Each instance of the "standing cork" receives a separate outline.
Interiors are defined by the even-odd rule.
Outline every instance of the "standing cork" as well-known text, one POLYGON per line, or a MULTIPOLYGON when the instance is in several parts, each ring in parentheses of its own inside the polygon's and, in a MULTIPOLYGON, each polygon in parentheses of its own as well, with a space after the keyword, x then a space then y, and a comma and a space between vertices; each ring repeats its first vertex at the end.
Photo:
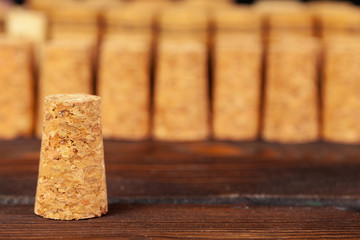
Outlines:
POLYGON ((208 101, 207 54, 207 48, 205 42, 196 40, 192 36, 188 39, 183 38, 179 39, 170 37, 162 37, 159 43, 157 55, 158 58, 156 70, 154 107, 155 108, 153 134, 155 139, 169 141, 181 141, 202 140, 207 138, 209 134, 208 109, 208 101))
POLYGON ((360 100, 359 96, 360 82, 360 74, 359 70, 360 64, 360 43, 358 37, 336 37, 325 40, 324 71, 322 87, 323 107, 323 127, 322 134, 324 139, 328 141, 343 143, 354 144, 360 143, 360 125, 359 118, 360 100))
POLYGON ((35 214, 39 215, 45 218, 64 220, 82 219, 98 217, 106 213, 108 209, 107 202, 107 196, 102 134, 100 97, 83 94, 60 94, 45 97, 45 115, 41 149, 39 172, 35 203, 35 214))
POLYGON ((0 139, 11 139, 24 136, 31 136, 33 133, 34 116, 33 112, 34 104, 34 87, 32 67, 32 52, 31 43, 17 39, 8 38, 4 37, 0 41, 0 94, 0 139))
POLYGON ((262 135, 265 140, 286 143, 301 143, 314 141, 318 140, 319 135, 318 90, 317 74, 319 49, 316 40, 309 38, 298 38, 287 38, 270 43, 267 59, 267 76, 265 86, 264 119, 264 123, 262 135))
POLYGON ((252 140, 258 138, 259 128, 260 102, 262 53, 261 40, 258 35, 237 34, 233 34, 218 33, 215 38, 214 59, 214 64, 213 105, 213 130, 214 138, 218 139, 235 140, 252 140))
POLYGON ((85 41, 79 41, 75 42, 67 40, 55 40, 45 45, 42 58, 40 64, 40 73, 38 106, 37 136, 40 137, 42 128, 43 117, 43 100, 45 96, 53 94, 66 93, 68 94, 73 93, 84 93, 91 94, 93 89, 92 82, 92 43, 85 41))
POLYGON ((150 59, 151 39, 150 35, 147 39, 130 35, 119 35, 118 38, 112 38, 103 42, 101 47, 98 83, 98 94, 102 97, 103 117, 103 132, 105 138, 135 140, 145 139, 149 137, 150 121, 150 59))

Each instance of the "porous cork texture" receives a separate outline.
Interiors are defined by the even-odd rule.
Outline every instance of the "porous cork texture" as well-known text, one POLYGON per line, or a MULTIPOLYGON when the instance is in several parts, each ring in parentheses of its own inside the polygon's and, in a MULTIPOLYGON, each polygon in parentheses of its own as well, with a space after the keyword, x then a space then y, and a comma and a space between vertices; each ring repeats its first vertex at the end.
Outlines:
POLYGON ((148 138, 150 129, 150 65, 151 37, 146 39, 129 35, 120 36, 103 41, 101 48, 98 82, 98 94, 102 97, 103 121, 103 130, 104 138, 134 140, 139 140, 148 138))
POLYGON ((39 171, 35 203, 35 214, 39 215, 45 218, 64 220, 77 220, 98 217, 107 212, 108 208, 103 146, 103 142, 101 126, 101 110, 100 97, 83 94, 59 94, 45 97, 45 115, 40 157, 39 171))
POLYGON ((37 123, 36 136, 41 137, 42 124, 43 120, 43 100, 46 95, 57 94, 63 93, 67 94, 78 93, 84 93, 91 94, 93 89, 92 76, 93 78, 93 44, 89 41, 54 40, 54 41, 49 42, 44 46, 43 53, 40 63, 40 76, 38 94, 38 100, 37 123))
POLYGON ((163 38, 160 39, 157 52, 157 60, 155 86, 154 101, 153 137, 158 140, 169 141, 188 141, 203 140, 207 138, 209 134, 209 106, 207 66, 207 48, 205 43, 192 38, 186 39, 163 38))
POLYGON ((13 139, 19 137, 30 136, 33 134, 34 116, 33 112, 34 106, 34 82, 32 69, 33 59, 32 50, 30 42, 4 37, 0 38, 0 61, 1 65, 0 74, 0 106, 0 139, 13 139))
POLYGON ((215 37, 215 43, 213 65, 214 76, 213 85, 213 135, 215 139, 228 140, 253 140, 258 138, 259 130, 260 105, 262 53, 261 38, 256 34, 252 35, 242 34, 232 34, 218 33, 215 37))
POLYGON ((263 127, 262 134, 263 140, 286 143, 302 143, 316 141, 319 137, 319 119, 318 80, 317 82, 319 47, 317 41, 311 38, 285 38, 281 40, 270 42, 269 50, 267 56, 264 106, 263 127))
POLYGON ((356 144, 360 143, 360 100, 359 96, 360 82, 360 73, 359 69, 360 65, 360 42, 358 37, 345 37, 341 38, 334 38, 328 39, 325 43, 324 61, 323 76, 322 91, 323 109, 322 113, 323 117, 322 136, 325 140, 335 142, 351 144, 356 144))

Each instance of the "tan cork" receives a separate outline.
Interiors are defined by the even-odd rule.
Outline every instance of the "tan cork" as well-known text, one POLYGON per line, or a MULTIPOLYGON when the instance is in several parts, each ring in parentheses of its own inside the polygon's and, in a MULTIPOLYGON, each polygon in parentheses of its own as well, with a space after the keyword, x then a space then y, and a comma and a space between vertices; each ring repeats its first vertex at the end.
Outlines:
POLYGON ((108 208, 103 146, 100 97, 91 95, 81 94, 58 94, 45 97, 45 115, 40 158, 38 181, 35 202, 35 214, 39 215, 45 218, 64 220, 75 220, 98 217, 107 212, 108 208))
POLYGON ((319 139, 319 119, 318 80, 317 82, 318 68, 319 48, 318 43, 315 39, 309 38, 294 37, 271 42, 267 56, 264 107, 264 123, 262 134, 263 140, 287 143, 301 143, 315 141, 319 139))
POLYGON ((168 38, 162 37, 158 46, 155 86, 154 115, 153 138, 166 141, 185 141, 202 140, 207 138, 209 134, 209 125, 208 120, 209 116, 209 106, 207 66, 207 48, 205 43, 192 38, 186 39, 180 39, 168 38))
POLYGON ((34 124, 34 83, 32 67, 33 59, 32 48, 30 42, 12 38, 2 37, 0 40, 0 62, 1 66, 0 71, 0 106, 0 139, 11 139, 26 136, 30 136, 33 134, 34 124))
POLYGON ((38 94, 38 114, 37 127, 36 132, 38 137, 40 137, 42 128, 43 118, 43 100, 46 95, 65 93, 67 94, 76 93, 84 93, 91 94, 93 86, 92 85, 92 65, 93 51, 92 53, 93 46, 91 42, 85 41, 55 40, 46 44, 43 51, 43 55, 40 62, 40 76, 38 94))
POLYGON ((359 91, 360 85, 360 73, 359 69, 360 63, 360 41, 359 37, 351 37, 335 38, 325 40, 325 46, 322 91, 323 107, 323 124, 322 135, 325 140, 342 143, 353 144, 360 143, 360 115, 359 111, 360 107, 359 91))
POLYGON ((103 130, 104 138, 134 140, 145 139, 149 137, 150 125, 150 64, 151 38, 142 38, 131 35, 119 35, 118 38, 113 38, 103 41, 101 48, 98 79, 98 94, 102 97, 103 121, 103 130))
POLYGON ((213 87, 213 135, 215 139, 232 140, 253 140, 257 138, 259 133, 259 126, 261 90, 262 47, 260 38, 258 34, 251 35, 243 34, 233 34, 218 33, 215 37, 215 43, 213 61, 214 80, 213 87))

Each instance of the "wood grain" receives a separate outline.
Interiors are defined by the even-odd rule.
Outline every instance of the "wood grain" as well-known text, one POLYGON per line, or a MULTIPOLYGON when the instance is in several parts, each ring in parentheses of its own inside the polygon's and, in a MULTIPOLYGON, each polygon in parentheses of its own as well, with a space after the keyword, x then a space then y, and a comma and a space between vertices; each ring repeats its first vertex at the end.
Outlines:
POLYGON ((360 238, 360 216, 358 212, 350 211, 343 209, 327 207, 268 207, 244 205, 110 205, 109 214, 101 218, 67 222, 44 219, 34 215, 32 206, 26 205, 9 205, 5 207, 0 204, 0 239, 20 239, 24 238, 41 239, 59 238, 66 239, 102 239, 106 238, 129 239, 240 239, 337 239, 360 238))
MULTIPOLYGON (((137 143, 105 141, 105 156, 110 203, 143 203, 147 204, 162 203, 186 203, 191 204, 210 203, 247 203, 266 205, 307 205, 346 206, 360 209, 360 154, 360 147, 319 143, 300 145, 281 145, 258 142, 249 143, 211 142, 174 144, 149 141, 137 143)), ((36 140, 19 140, 10 142, 0 142, 0 203, 25 203, 32 204, 36 183, 40 142, 36 140)))

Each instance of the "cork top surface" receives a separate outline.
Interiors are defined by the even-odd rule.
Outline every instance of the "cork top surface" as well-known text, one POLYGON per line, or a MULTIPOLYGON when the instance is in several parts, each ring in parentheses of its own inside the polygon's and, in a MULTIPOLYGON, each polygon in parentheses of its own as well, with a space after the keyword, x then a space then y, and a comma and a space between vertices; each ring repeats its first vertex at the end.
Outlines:
POLYGON ((105 11, 103 16, 105 23, 110 24, 124 25, 131 27, 152 27, 154 20, 154 11, 143 6, 139 5, 128 4, 123 7, 112 8, 105 11))
POLYGON ((298 10, 300 11, 292 12, 287 12, 273 13, 269 14, 268 19, 268 23, 270 27, 276 27, 274 28, 281 27, 279 28, 288 27, 294 27, 298 28, 302 27, 307 28, 311 28, 313 24, 314 20, 312 14, 306 11, 298 10))
POLYGON ((298 1, 294 1, 274 0, 270 0, 266 1, 257 1, 254 5, 254 9, 258 12, 264 15, 266 15, 271 13, 290 12, 295 12, 304 10, 305 8, 304 4, 298 1))
POLYGON ((58 102, 66 102, 70 103, 79 102, 100 101, 101 98, 98 96, 87 94, 57 94, 53 95, 50 95, 45 97, 45 101, 58 102))

